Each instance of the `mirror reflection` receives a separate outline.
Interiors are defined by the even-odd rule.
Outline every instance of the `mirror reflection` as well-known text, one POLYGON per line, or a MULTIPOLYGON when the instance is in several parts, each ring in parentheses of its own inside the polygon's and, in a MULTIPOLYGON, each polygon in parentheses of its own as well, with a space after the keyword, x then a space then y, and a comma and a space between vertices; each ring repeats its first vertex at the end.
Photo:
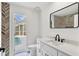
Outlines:
POLYGON ((78 3, 74 3, 74 4, 68 6, 54 12, 50 14, 50 27, 53 28, 73 28, 78 27, 78 3))

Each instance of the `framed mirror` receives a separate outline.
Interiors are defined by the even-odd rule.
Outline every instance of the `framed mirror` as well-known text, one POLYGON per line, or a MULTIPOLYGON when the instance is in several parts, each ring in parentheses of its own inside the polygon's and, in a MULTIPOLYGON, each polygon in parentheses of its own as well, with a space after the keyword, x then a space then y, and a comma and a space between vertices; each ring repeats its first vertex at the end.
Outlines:
POLYGON ((77 28, 79 25, 79 20, 78 22, 79 16, 78 18, 79 12, 78 13, 79 7, 79 3, 77 2, 75 3, 74 3, 63 8, 54 12, 50 14, 50 28, 77 28))

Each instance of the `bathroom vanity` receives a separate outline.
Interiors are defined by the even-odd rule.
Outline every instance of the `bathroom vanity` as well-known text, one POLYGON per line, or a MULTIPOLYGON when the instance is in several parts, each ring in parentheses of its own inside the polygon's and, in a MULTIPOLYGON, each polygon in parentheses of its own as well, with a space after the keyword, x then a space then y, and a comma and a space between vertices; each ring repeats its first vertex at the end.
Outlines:
POLYGON ((53 39, 45 38, 41 38, 37 40, 38 45, 37 50, 37 55, 40 56, 79 56, 79 45, 76 45, 68 43, 62 42, 64 43, 57 42, 53 40, 54 38, 53 39))

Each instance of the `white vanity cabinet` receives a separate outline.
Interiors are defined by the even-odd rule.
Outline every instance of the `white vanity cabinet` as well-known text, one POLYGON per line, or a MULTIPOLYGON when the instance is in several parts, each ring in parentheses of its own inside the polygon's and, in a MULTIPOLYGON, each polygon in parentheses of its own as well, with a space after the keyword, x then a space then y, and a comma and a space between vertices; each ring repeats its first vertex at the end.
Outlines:
POLYGON ((57 49, 52 46, 48 45, 48 44, 41 41, 37 41, 38 46, 37 49, 37 56, 69 56, 69 55, 65 53, 60 51, 60 50, 57 49))
POLYGON ((37 56, 45 56, 45 52, 46 54, 45 50, 41 49, 42 48, 40 44, 40 40, 38 38, 37 42, 37 46, 38 44, 37 49, 37 56))
POLYGON ((68 54, 58 51, 58 56, 70 56, 68 54))
POLYGON ((51 56, 56 56, 57 54, 57 50, 56 49, 51 47, 48 45, 44 43, 40 42, 40 48, 43 52, 44 49, 44 51, 43 55, 45 55, 48 56, 46 55, 51 56), (45 52, 46 52, 46 53, 45 54, 45 52))
POLYGON ((38 46, 37 49, 37 56, 57 56, 57 50, 44 43, 40 42, 42 41, 37 41, 38 46))

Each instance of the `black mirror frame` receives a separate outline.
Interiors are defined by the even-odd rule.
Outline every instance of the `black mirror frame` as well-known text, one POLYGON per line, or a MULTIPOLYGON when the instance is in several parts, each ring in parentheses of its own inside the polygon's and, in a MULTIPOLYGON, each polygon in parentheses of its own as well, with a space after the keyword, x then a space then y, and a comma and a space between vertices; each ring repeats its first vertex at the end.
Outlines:
MULTIPOLYGON (((78 4, 78 26, 76 27, 72 27, 74 28, 78 28, 79 26, 79 2, 75 2, 75 3, 69 5, 65 7, 58 10, 51 13, 50 14, 50 28, 53 29, 52 24, 51 16, 52 14, 62 10, 71 6, 75 4, 78 4)), ((61 28, 56 28, 59 29, 63 29, 61 28)), ((65 29, 67 29, 66 27, 65 29)))

